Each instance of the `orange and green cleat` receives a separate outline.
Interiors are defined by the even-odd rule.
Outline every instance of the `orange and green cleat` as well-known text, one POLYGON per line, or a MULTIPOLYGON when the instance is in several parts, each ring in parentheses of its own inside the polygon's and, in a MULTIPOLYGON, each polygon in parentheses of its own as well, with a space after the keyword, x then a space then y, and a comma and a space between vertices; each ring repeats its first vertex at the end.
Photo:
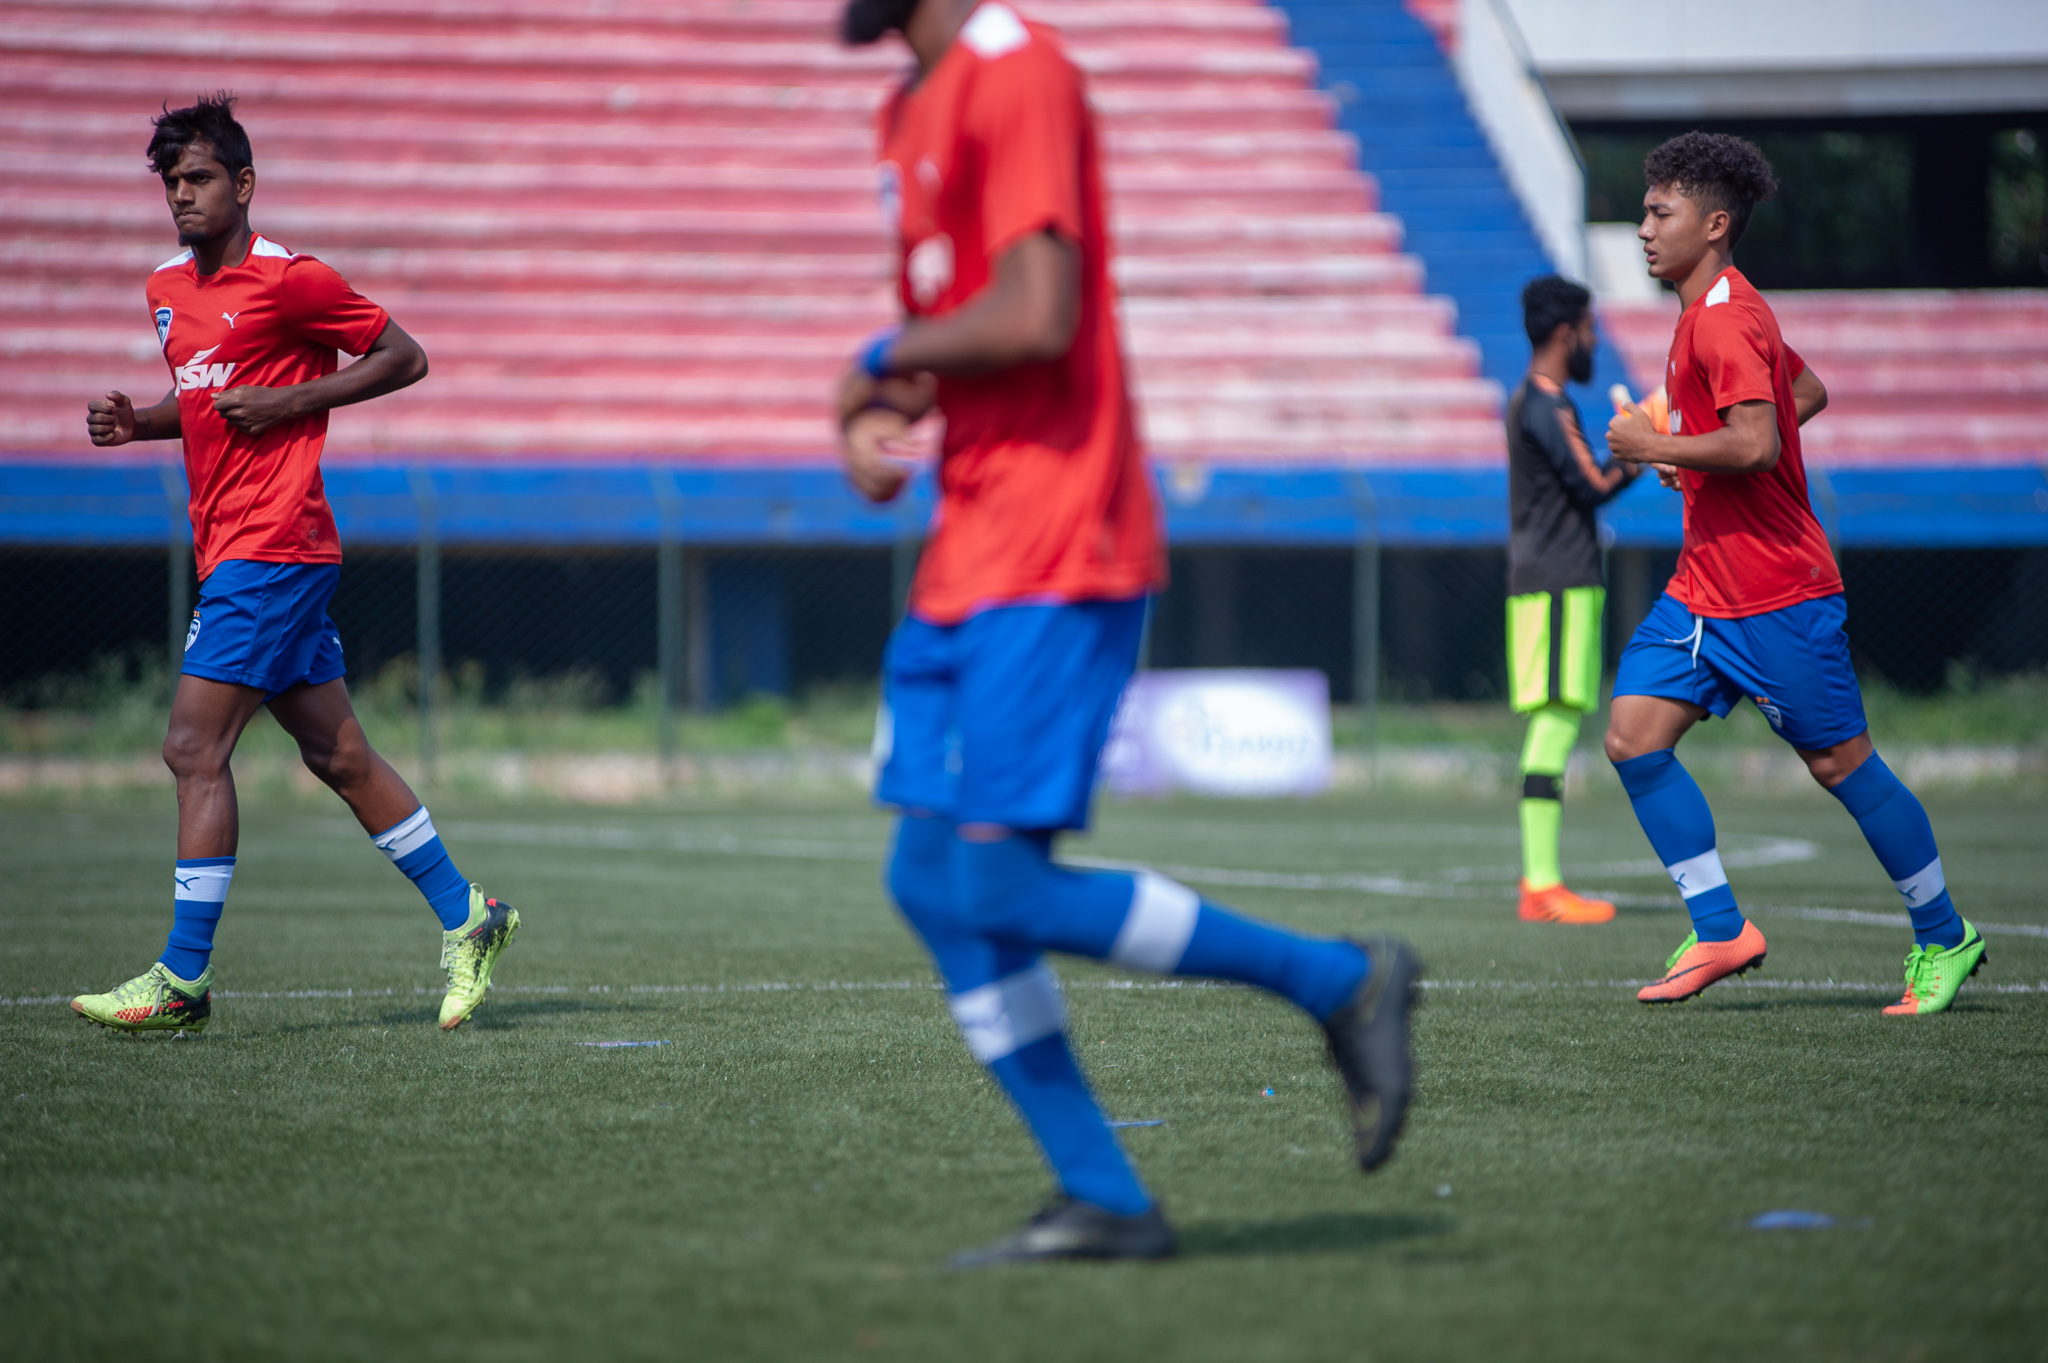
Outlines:
POLYGON ((1522 921, 1573 924, 1605 923, 1613 920, 1616 912, 1615 904, 1607 901, 1580 896, 1561 883, 1543 888, 1532 888, 1526 878, 1522 880, 1518 916, 1522 921))
POLYGON ((1690 934, 1667 961, 1664 977, 1637 992, 1637 1000, 1649 1004, 1666 1004, 1679 1002, 1695 997, 1712 984, 1730 976, 1739 976, 1762 965, 1767 951, 1766 941, 1754 923, 1745 921, 1743 929, 1734 940, 1700 943, 1696 933, 1690 934))
POLYGON ((185 982, 160 961, 143 974, 106 993, 83 995, 70 1000, 72 1009, 85 1019, 102 1026, 133 1033, 152 1032, 201 1032, 210 1017, 212 969, 210 964, 197 980, 185 982))
POLYGON ((1881 1010, 1885 1016, 1927 1015, 1948 1010, 1963 982, 1978 971, 1987 959, 1985 943, 1973 925, 1963 919, 1964 937, 1962 942, 1951 948, 1916 945, 1905 959, 1905 993, 1900 1001, 1881 1010))

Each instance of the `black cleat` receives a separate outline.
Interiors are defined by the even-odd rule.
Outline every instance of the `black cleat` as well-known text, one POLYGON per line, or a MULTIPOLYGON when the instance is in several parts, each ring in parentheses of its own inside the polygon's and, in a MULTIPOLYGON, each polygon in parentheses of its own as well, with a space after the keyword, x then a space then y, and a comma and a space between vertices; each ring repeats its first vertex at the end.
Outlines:
POLYGON ((1363 1171, 1373 1171, 1389 1159, 1404 1123, 1413 1079, 1409 1016, 1416 1003, 1422 964, 1413 949, 1404 942, 1385 935, 1353 940, 1368 954, 1371 969, 1350 1001, 1339 1007, 1324 1024, 1331 1056, 1345 1083, 1351 1105, 1359 1165, 1363 1171))
POLYGON ((1127 1216, 1063 1196, 1034 1216, 1024 1228, 989 1245, 954 1255, 947 1266, 955 1271, 995 1265, 1065 1259, 1164 1259, 1176 1253, 1177 1236, 1156 1205, 1142 1214, 1127 1216))

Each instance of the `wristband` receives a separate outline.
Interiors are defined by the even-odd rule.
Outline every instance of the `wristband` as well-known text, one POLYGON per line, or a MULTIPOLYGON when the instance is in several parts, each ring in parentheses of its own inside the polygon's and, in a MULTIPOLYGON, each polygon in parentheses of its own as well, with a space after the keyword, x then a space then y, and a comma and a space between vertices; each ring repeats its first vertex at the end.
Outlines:
POLYGON ((889 377, 893 370, 890 353, 901 334, 901 327, 889 326, 876 333, 865 342, 856 360, 860 368, 871 378, 879 380, 889 377))

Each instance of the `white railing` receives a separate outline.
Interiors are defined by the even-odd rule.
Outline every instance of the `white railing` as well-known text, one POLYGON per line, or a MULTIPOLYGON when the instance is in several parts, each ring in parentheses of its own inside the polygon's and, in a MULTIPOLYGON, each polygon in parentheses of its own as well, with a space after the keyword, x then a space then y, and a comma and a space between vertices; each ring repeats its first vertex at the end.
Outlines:
POLYGON ((1502 0, 1462 0, 1454 66, 1465 97, 1556 270, 1583 281, 1587 267, 1584 227, 1585 175, 1578 149, 1531 58, 1517 26, 1502 0))

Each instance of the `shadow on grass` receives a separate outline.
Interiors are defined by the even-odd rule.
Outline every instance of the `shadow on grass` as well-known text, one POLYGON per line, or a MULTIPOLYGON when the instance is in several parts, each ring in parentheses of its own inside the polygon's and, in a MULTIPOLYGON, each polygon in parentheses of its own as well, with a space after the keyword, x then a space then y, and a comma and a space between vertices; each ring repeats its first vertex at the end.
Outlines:
POLYGON ((1414 1239, 1444 1235, 1454 1227, 1447 1217, 1358 1213, 1321 1213, 1275 1221, 1209 1222, 1183 1227, 1179 1238, 1182 1257, 1222 1257, 1285 1254, 1313 1254, 1359 1250, 1414 1239))

